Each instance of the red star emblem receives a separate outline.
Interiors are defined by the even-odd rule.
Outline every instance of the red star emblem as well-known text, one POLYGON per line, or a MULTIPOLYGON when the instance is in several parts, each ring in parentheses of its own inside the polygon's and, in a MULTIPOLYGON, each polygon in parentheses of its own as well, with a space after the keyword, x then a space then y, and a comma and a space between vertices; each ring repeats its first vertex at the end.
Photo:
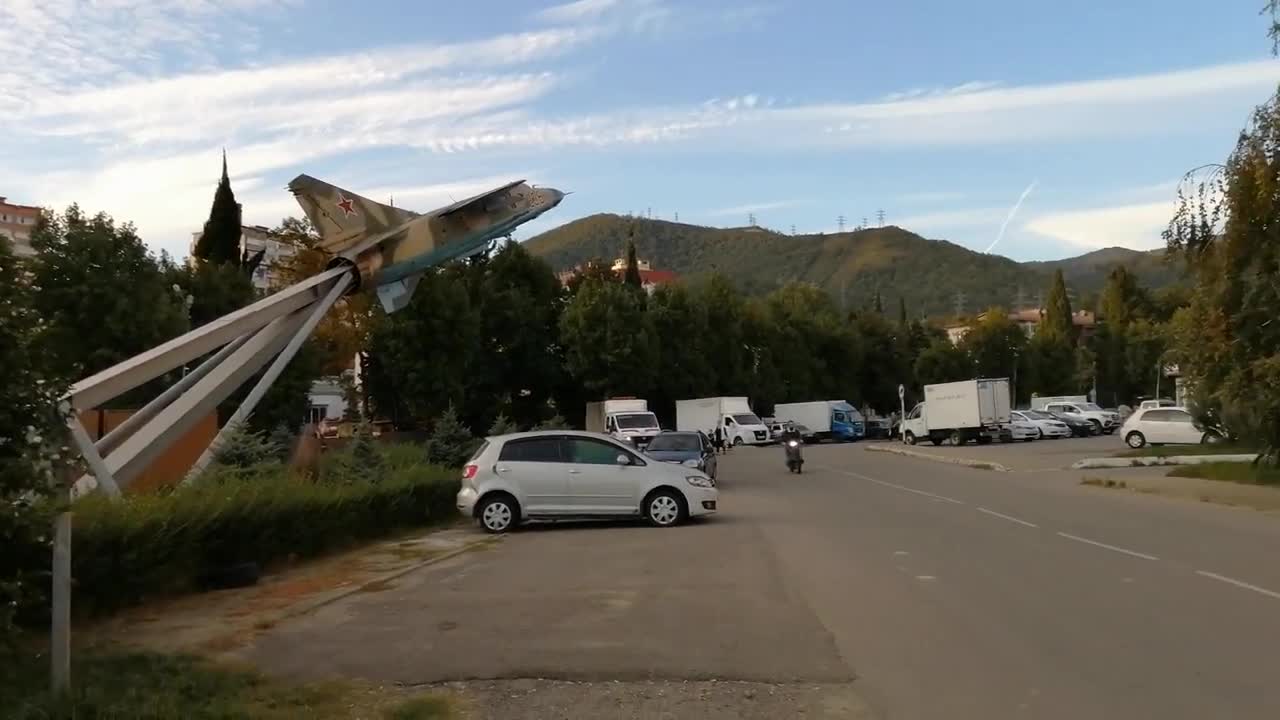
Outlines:
POLYGON ((344 197, 340 192, 336 204, 337 207, 343 210, 345 216, 349 216, 357 214, 354 208, 354 203, 352 199, 344 197))

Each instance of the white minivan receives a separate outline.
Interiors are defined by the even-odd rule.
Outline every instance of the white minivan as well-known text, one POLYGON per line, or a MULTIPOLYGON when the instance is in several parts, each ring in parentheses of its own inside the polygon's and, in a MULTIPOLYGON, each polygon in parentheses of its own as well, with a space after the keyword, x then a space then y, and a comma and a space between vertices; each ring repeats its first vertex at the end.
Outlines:
POLYGON ((718 492, 715 480, 699 470, 646 457, 610 436, 588 432, 552 430, 517 433, 487 438, 465 466, 456 504, 462 514, 475 518, 488 533, 504 533, 525 520, 553 520, 612 517, 637 517, 662 528, 676 525, 690 517, 712 514, 717 510, 718 492))

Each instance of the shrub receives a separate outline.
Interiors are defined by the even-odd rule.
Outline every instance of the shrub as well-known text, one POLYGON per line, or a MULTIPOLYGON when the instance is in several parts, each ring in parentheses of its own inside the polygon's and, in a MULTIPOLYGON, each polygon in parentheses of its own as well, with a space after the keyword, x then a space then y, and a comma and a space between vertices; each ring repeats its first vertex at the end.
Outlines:
POLYGON ((499 414, 487 432, 488 436, 496 436, 519 432, 519 427, 504 414, 499 414))
POLYGON ((335 482, 314 483, 290 479, 283 464, 275 462, 244 468, 212 468, 196 485, 180 487, 168 495, 136 495, 121 503, 111 503, 96 494, 77 502, 72 558, 78 610, 104 611, 132 604, 148 597, 197 589, 201 578, 228 565, 250 562, 266 565, 292 556, 311 557, 358 541, 384 536, 401 529, 449 520, 455 515, 454 500, 458 482, 453 471, 425 464, 400 461, 390 466, 379 483, 335 482))
POLYGON ((214 453, 213 459, 216 464, 227 467, 247 468, 266 462, 279 460, 284 454, 285 446, 262 433, 249 430, 246 425, 240 424, 230 429, 214 453))
POLYGON ((567 421, 561 415, 557 414, 550 418, 539 423, 532 429, 536 430, 552 430, 571 429, 567 421))
POLYGON ((471 433, 459 420, 453 408, 449 407, 435 422, 426 446, 428 458, 432 463, 448 467, 461 467, 476 448, 476 442, 471 433))

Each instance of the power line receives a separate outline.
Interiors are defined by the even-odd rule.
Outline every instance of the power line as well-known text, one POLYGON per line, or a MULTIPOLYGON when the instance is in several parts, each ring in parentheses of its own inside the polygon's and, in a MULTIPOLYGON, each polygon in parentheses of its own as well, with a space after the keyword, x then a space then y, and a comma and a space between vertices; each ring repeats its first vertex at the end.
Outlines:
POLYGON ((838 228, 838 232, 843 233, 845 228, 845 216, 841 215, 837 217, 838 228))
POLYGON ((756 226, 756 216, 752 213, 748 213, 748 225, 753 227, 756 226))
POLYGON ((868 219, 866 217, 862 217, 862 222, 860 228, 864 229, 868 227, 869 225, 868 219))
POLYGON ((796 235, 796 227, 794 224, 790 226, 790 234, 792 235, 796 235))
POLYGON ((679 222, 679 214, 677 210, 674 214, 674 220, 675 222, 679 222))
POLYGON ((878 222, 879 226, 883 227, 884 223, 885 215, 885 211, 882 209, 878 209, 877 214, 878 222))

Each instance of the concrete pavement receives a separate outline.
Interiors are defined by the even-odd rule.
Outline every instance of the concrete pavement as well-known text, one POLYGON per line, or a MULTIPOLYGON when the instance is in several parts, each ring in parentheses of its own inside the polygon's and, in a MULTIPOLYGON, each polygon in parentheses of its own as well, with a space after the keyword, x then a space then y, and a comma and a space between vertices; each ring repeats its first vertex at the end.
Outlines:
MULTIPOLYGON (((998 473, 875 453, 848 444, 806 447, 808 464, 802 477, 786 474, 778 448, 740 449, 722 459, 722 513, 716 519, 666 531, 624 524, 553 526, 516 533, 499 546, 410 574, 379 592, 358 594, 263 634, 248 655, 267 669, 305 676, 343 675, 411 684, 490 678, 509 683, 545 677, 578 682, 559 703, 556 716, 578 717, 608 694, 601 681, 667 682, 657 694, 691 692, 698 682, 736 681, 817 692, 803 705, 809 717, 958 718, 1280 718, 1280 685, 1272 679, 1280 651, 1279 522, 1273 517, 1225 507, 1080 487, 1077 473, 1031 472, 998 473)), ((760 715, 759 693, 704 694, 702 699, 666 695, 661 706, 641 692, 612 696, 610 717, 760 715)), ((499 709, 481 698, 480 717, 518 717, 509 701, 499 709)))

